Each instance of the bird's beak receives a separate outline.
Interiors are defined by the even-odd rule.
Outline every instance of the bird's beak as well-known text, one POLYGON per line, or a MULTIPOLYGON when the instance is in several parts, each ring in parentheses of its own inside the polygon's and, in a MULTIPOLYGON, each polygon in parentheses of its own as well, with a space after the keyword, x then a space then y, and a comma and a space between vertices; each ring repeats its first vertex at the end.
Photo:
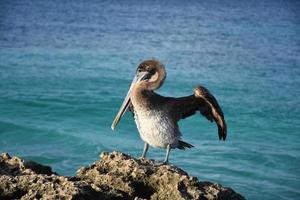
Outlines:
POLYGON ((111 126, 111 127, 113 131, 122 117, 127 110, 130 104, 130 99, 132 91, 135 85, 136 84, 142 80, 144 79, 147 74, 147 72, 140 72, 136 74, 133 80, 125 98, 114 120, 111 126))

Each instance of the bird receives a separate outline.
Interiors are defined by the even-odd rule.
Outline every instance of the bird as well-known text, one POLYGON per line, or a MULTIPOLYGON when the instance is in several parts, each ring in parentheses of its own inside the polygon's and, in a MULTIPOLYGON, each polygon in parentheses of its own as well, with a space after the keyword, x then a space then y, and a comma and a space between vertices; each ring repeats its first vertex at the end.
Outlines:
POLYGON ((135 75, 125 98, 118 112, 111 125, 113 131, 126 111, 128 110, 132 113, 140 136, 144 143, 143 152, 141 158, 146 158, 146 154, 150 145, 155 148, 159 148, 166 149, 165 160, 164 158, 163 164, 168 164, 169 160, 170 151, 177 148, 183 150, 194 147, 193 145, 183 141, 181 138, 182 135, 177 122, 199 112, 210 121, 217 124, 219 140, 225 140, 227 135, 227 126, 225 121, 223 112, 216 99, 206 87, 199 85, 194 88, 194 94, 187 96, 177 98, 175 97, 167 97, 159 95, 154 91, 162 86, 166 78, 166 73, 165 66, 158 60, 151 59, 141 62, 137 67, 135 75))

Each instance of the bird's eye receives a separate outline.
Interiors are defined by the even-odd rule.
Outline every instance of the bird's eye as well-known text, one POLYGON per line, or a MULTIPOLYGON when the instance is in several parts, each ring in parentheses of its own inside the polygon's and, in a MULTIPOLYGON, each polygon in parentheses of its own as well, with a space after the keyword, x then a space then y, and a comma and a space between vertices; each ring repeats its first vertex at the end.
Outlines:
POLYGON ((140 68, 138 68, 138 72, 142 72, 142 69, 140 68))
POLYGON ((156 70, 152 69, 148 71, 150 75, 152 75, 156 72, 154 71, 156 70))

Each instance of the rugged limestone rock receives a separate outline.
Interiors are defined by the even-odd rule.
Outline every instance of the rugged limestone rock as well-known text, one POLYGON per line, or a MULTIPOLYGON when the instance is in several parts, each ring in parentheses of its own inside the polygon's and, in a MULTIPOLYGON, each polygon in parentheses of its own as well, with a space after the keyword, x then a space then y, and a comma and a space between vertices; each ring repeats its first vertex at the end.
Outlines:
POLYGON ((144 199, 224 199, 243 199, 243 197, 233 191, 232 189, 223 187, 220 185, 207 182, 199 182, 197 178, 188 176, 186 172, 174 166, 166 165, 157 165, 154 161, 145 159, 135 159, 125 154, 115 152, 111 153, 101 153, 101 160, 97 161, 90 166, 79 169, 77 173, 78 177, 79 177, 90 182, 93 188, 98 191, 106 187, 107 191, 114 190, 122 197, 131 199, 135 198, 144 199))
POLYGON ((16 157, 11 158, 6 152, 0 155, 0 199, 92 199, 132 199, 136 200, 147 199, 214 199, 239 200, 244 198, 229 188, 223 187, 220 185, 207 182, 200 182, 197 178, 188 176, 186 172, 174 166, 166 165, 159 165, 152 160, 142 159, 135 159, 123 153, 114 152, 112 153, 101 153, 101 160, 97 161, 89 166, 80 168, 77 173, 77 177, 67 177, 59 176, 48 167, 32 162, 28 162, 16 157))
POLYGON ((51 168, 47 166, 44 166, 34 162, 27 162, 17 157, 11 157, 6 153, 2 153, 0 157, 0 199, 44 199, 100 199, 94 197, 98 196, 100 197, 103 195, 93 190, 91 186, 85 182, 77 178, 73 177, 65 177, 56 175, 56 173, 52 172, 51 168))

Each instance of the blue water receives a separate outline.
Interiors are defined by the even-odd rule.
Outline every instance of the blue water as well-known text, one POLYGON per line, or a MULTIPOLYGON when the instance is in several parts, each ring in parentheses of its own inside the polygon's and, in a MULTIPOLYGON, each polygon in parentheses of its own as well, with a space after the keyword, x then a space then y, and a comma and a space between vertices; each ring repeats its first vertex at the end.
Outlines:
MULTIPOLYGON (((109 127, 126 93, 136 67, 143 59, 157 58, 166 65, 167 79, 163 87, 157 92, 167 96, 182 96, 192 94, 194 85, 202 84, 211 90, 221 105, 228 123, 229 133, 227 142, 218 142, 216 126, 199 115, 180 122, 184 140, 196 146, 191 150, 185 151, 175 150, 171 152, 170 161, 202 180, 214 181, 231 187, 249 199, 300 199, 300 142, 299 138, 300 124, 300 6, 299 1, 249 1, 241 3, 237 1, 94 1, 21 1, 1 0, 0 5, 0 151, 16 155, 50 165, 59 173, 65 175, 74 175, 79 167, 97 160, 99 152, 119 150, 137 157, 141 155, 143 144, 139 137, 131 114, 126 114, 114 133, 109 127)), ((148 156, 157 160, 163 160, 165 151, 151 148, 148 156)))

